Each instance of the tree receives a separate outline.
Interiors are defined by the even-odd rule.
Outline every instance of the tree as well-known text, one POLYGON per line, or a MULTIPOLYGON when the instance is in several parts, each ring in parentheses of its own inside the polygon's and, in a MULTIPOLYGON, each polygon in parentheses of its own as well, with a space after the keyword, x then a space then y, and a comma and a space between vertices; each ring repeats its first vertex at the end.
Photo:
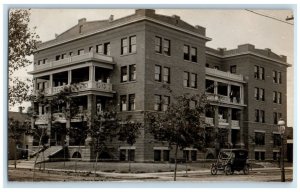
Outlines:
POLYGON ((161 141, 165 141, 169 143, 169 146, 175 146, 175 162, 174 177, 174 181, 176 181, 177 163, 177 156, 179 147, 182 150, 187 147, 195 147, 199 149, 205 145, 204 137, 205 139, 205 126, 204 117, 205 111, 209 104, 205 95, 191 95, 185 94, 182 96, 174 96, 174 100, 165 112, 157 113, 150 113, 146 114, 146 118, 149 123, 149 130, 156 140, 161 141))
POLYGON ((116 137, 117 133, 117 129, 119 125, 119 121, 117 118, 117 114, 114 108, 110 107, 109 110, 102 112, 98 113, 88 120, 91 124, 89 129, 88 130, 88 135, 92 137, 92 141, 90 144, 94 150, 96 154, 96 160, 94 166, 94 180, 95 178, 97 169, 97 165, 99 154, 108 149, 107 146, 108 142, 110 142, 116 137))
POLYGON ((30 21, 30 11, 23 9, 11 9, 9 15, 9 27, 8 25, 9 32, 8 43, 9 47, 8 54, 9 83, 9 92, 8 96, 10 105, 20 104, 24 101, 27 101, 29 97, 30 81, 29 79, 23 80, 17 77, 13 77, 14 72, 27 66, 32 63, 28 56, 32 55, 34 50, 35 50, 38 42, 39 37, 34 31, 35 27, 32 32, 28 25, 30 21))
MULTIPOLYGON (((131 116, 128 116, 125 122, 126 123, 121 122, 122 124, 119 129, 118 136, 118 140, 124 142, 125 142, 131 146, 136 143, 136 139, 137 139, 140 133, 139 129, 143 126, 142 125, 140 122, 137 122, 131 121, 131 116)), ((129 154, 128 158, 129 166, 129 172, 131 172, 131 158, 129 154)))
POLYGON ((28 122, 21 122, 12 118, 9 118, 8 124, 9 130, 9 134, 8 134, 10 139, 12 139, 13 143, 14 151, 14 167, 17 168, 17 162, 16 164, 17 156, 17 146, 21 137, 22 136, 26 133, 28 125, 28 122))

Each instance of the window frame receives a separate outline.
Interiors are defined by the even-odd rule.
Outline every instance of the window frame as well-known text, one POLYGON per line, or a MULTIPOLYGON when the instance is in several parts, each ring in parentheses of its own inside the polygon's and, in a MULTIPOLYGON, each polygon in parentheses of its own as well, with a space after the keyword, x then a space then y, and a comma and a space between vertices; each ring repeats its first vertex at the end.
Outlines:
POLYGON ((129 94, 128 97, 128 111, 135 111, 136 109, 136 99, 135 94, 129 94))
POLYGON ((163 78, 162 79, 164 83, 170 84, 170 68, 168 67, 163 67, 163 78))
POLYGON ((158 65, 155 65, 154 76, 154 80, 158 82, 161 82, 162 80, 162 66, 158 65), (158 72, 157 70, 158 68, 158 72))
POLYGON ((132 35, 134 36, 129 36, 129 53, 136 53, 137 51, 137 39, 136 35, 132 35), (133 39, 134 37, 135 41, 134 43, 133 39))
POLYGON ((129 81, 136 81, 136 64, 131 64, 133 65, 129 65, 129 81))
POLYGON ((197 55, 197 48, 195 47, 191 47, 190 52, 191 56, 190 57, 191 62, 193 62, 197 63, 198 58, 197 55), (193 53, 193 49, 195 52, 196 53, 193 53))
POLYGON ((154 49, 156 53, 158 53, 162 54, 162 37, 156 36, 155 37, 155 49, 154 49))
POLYGON ((127 95, 120 95, 120 111, 122 112, 123 111, 127 111, 127 95))
POLYGON ((121 55, 129 54, 127 53, 129 52, 128 45, 128 41, 127 36, 126 38, 122 38, 121 41, 121 55))
POLYGON ((127 66, 121 66, 120 70, 121 74, 121 83, 127 82, 128 80, 128 75, 127 66))

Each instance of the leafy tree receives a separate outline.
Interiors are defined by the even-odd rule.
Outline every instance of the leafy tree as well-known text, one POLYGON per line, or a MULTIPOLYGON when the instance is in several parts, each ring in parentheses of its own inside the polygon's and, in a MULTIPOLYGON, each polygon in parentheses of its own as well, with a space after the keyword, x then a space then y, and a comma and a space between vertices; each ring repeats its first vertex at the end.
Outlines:
POLYGON ((119 125, 119 120, 117 119, 117 115, 116 111, 112 108, 107 108, 111 110, 109 110, 99 113, 98 113, 88 120, 91 124, 90 123, 90 127, 87 132, 90 137, 91 135, 92 141, 90 144, 94 150, 96 154, 96 160, 94 166, 94 180, 96 175, 98 158, 101 153, 108 150, 107 145, 110 142, 117 136, 117 129, 119 125))
POLYGON ((187 147, 197 147, 198 149, 202 148, 205 144, 204 137, 205 139, 205 125, 204 118, 205 111, 209 104, 205 95, 191 95, 185 94, 182 96, 175 96, 173 101, 165 112, 157 113, 148 113, 146 117, 149 123, 149 130, 156 140, 161 141, 165 141, 169 143, 169 146, 175 146, 175 162, 174 177, 174 181, 176 181, 177 163, 178 149, 180 148, 182 150, 187 147), (191 105, 192 102, 195 105, 191 105))
POLYGON ((9 82, 9 94, 8 92, 9 100, 10 105, 20 104, 24 101, 27 101, 29 97, 30 81, 29 79, 23 80, 17 77, 13 77, 14 72, 27 66, 32 63, 28 56, 32 55, 34 50, 35 50, 38 42, 39 36, 35 32, 35 27, 33 31, 29 28, 30 16, 30 11, 25 9, 11 9, 9 13, 9 24, 8 28, 9 34, 8 38, 9 42, 8 43, 9 47, 8 54, 8 60, 9 82))
MULTIPOLYGON (((142 123, 138 122, 135 122, 131 120, 131 116, 128 116, 125 122, 125 123, 120 122, 122 123, 122 124, 119 129, 118 136, 118 140, 124 142, 125 142, 131 146, 132 146, 136 143, 136 139, 137 139, 140 133, 140 130, 138 130, 142 127, 142 123)), ((128 157, 129 167, 129 173, 131 170, 131 161, 130 157, 128 157)))
POLYGON ((8 133, 10 139, 12 139, 14 148, 14 166, 16 169, 17 165, 16 161, 17 157, 17 148, 16 148, 19 142, 19 139, 26 133, 28 126, 30 126, 27 121, 23 122, 21 122, 12 118, 9 118, 8 123, 9 130, 8 133))

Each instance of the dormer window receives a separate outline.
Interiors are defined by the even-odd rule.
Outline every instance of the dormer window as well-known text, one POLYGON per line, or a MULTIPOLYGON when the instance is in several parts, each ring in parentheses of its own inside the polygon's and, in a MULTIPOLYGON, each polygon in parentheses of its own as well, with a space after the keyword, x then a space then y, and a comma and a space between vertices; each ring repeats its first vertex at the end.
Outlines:
POLYGON ((82 33, 82 29, 83 25, 80 25, 79 28, 79 33, 81 34, 82 33))

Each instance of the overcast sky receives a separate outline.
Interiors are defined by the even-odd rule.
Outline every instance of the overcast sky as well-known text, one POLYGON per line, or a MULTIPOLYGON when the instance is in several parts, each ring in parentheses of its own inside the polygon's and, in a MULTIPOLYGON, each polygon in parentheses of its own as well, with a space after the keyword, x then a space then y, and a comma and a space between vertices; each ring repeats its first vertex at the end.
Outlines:
MULTIPOLYGON (((216 10, 210 9, 156 9, 156 13, 170 16, 175 14, 181 17, 181 19, 193 25, 199 25, 206 28, 206 35, 213 39, 206 45, 213 48, 223 47, 229 49, 235 48, 240 44, 249 43, 260 49, 269 48, 277 54, 287 56, 288 63, 294 65, 294 26, 272 19, 255 14, 245 10, 225 10, 220 9, 216 10)), ((30 27, 37 26, 36 31, 42 41, 52 40, 56 34, 60 34, 78 23, 78 19, 86 17, 87 21, 108 19, 109 15, 114 15, 115 19, 134 13, 134 9, 58 9, 31 9, 31 16, 30 27)), ((293 126, 293 121, 293 76, 294 67, 288 68, 288 107, 288 126, 293 126)), ((279 19, 285 21, 285 18, 294 14, 289 10, 254 10, 255 12, 279 19)), ((26 76, 23 71, 18 74, 18 76, 26 76)), ((29 66, 27 71, 31 71, 33 66, 29 66)), ((16 111, 16 108, 11 109, 16 111)))

